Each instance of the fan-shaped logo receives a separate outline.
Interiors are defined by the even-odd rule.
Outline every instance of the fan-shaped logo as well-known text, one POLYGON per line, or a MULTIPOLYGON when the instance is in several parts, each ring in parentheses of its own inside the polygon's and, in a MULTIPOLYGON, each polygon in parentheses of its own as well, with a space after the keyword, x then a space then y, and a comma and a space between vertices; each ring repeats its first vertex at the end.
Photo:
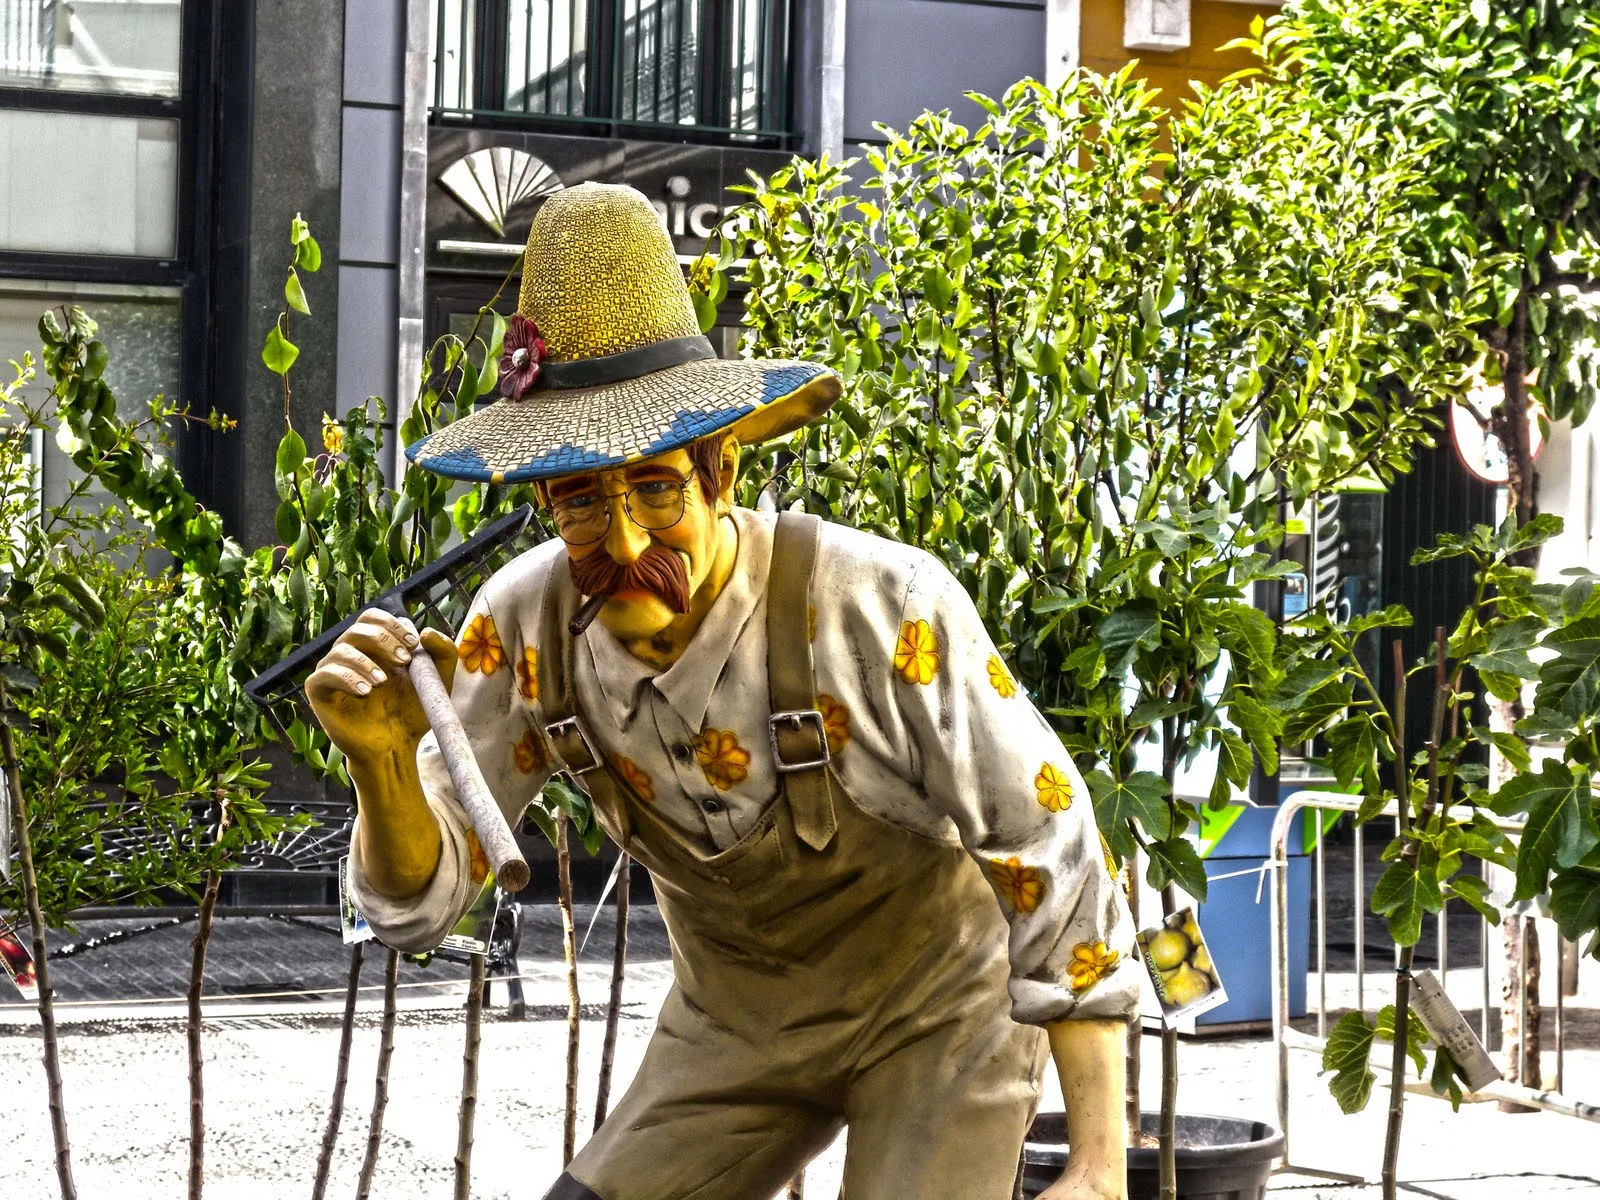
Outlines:
POLYGON ((498 235, 505 236, 507 220, 513 208, 522 203, 547 196, 565 188, 555 171, 540 159, 524 151, 508 147, 490 147, 474 151, 457 160, 439 176, 439 184, 498 235))

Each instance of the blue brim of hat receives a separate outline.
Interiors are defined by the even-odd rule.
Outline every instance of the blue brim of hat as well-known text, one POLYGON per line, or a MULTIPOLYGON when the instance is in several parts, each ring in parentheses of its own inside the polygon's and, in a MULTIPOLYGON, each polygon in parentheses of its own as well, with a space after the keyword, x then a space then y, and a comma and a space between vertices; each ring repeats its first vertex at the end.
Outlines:
POLYGON ((535 390, 520 400, 500 400, 409 445, 406 456, 419 467, 445 477, 476 482, 523 483, 614 467, 681 448, 709 435, 730 430, 748 445, 791 431, 820 415, 838 398, 842 387, 838 375, 817 364, 784 360, 706 359, 682 364, 612 384, 588 388, 535 390))

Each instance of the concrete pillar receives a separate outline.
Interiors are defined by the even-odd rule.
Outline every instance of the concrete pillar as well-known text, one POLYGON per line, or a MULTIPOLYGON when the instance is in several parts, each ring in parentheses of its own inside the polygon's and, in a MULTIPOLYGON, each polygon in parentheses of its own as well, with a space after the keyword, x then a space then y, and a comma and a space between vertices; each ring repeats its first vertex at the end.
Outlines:
MULTIPOLYGON (((402 91, 400 212, 399 217, 399 284, 398 288, 397 389, 394 402, 395 428, 405 417, 420 374, 424 355, 426 203, 428 180, 427 135, 429 55, 430 51, 429 0, 405 0, 405 51, 402 91)), ((394 439, 393 480, 401 479, 407 461, 398 435, 394 439)))
POLYGON ((1043 82, 1051 88, 1058 88, 1076 73, 1081 63, 1081 0, 1047 0, 1045 10, 1045 52, 1043 82))
POLYGON ((844 157, 845 113, 845 69, 847 0, 821 0, 819 7, 820 52, 816 64, 816 112, 814 144, 819 155, 826 154, 830 160, 837 162, 844 157))

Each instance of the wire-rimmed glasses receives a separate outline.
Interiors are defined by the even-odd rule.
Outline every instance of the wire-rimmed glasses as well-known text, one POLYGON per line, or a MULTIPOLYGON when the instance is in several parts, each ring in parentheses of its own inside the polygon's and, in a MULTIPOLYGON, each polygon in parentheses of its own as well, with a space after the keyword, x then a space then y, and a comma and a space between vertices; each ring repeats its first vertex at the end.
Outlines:
POLYGON ((611 499, 621 496, 626 514, 634 523, 647 530, 658 531, 672 527, 682 519, 689 476, 670 479, 646 480, 622 492, 608 493, 595 489, 552 501, 550 509, 560 537, 571 546, 587 546, 602 540, 608 532, 612 510, 611 499))

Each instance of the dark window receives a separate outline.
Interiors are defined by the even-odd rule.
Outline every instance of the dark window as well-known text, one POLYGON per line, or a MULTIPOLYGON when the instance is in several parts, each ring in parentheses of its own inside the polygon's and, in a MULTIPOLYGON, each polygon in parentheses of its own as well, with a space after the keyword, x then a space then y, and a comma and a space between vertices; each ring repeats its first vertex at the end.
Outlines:
POLYGON ((719 136, 725 141, 786 147, 789 139, 793 0, 434 0, 433 108, 437 114, 452 116, 478 114, 510 115, 637 136, 668 132, 719 136))

